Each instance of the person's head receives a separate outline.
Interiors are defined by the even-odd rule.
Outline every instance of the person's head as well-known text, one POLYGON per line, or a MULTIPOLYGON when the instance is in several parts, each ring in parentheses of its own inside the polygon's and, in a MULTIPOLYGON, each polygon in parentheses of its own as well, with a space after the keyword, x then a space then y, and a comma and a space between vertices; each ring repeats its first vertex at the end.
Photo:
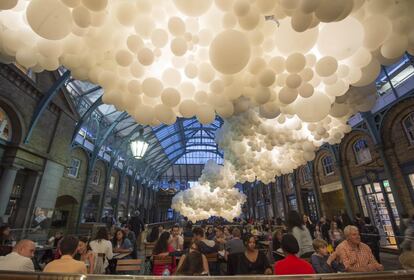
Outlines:
POLYGON ((190 252, 195 251, 200 251, 201 241, 194 241, 196 242, 192 242, 189 250, 190 252))
POLYGON ((29 258, 33 258, 34 257, 35 249, 36 249, 35 244, 34 242, 30 240, 25 239, 18 242, 12 250, 22 256, 29 258))
POLYGON ((10 230, 11 230, 9 225, 4 225, 0 226, 0 236, 9 236, 10 234, 10 230))
POLYGON ((125 232, 121 229, 117 229, 114 234, 114 241, 121 242, 123 242, 125 240, 126 236, 125 232))
POLYGON ((186 256, 184 261, 180 268, 177 270, 176 274, 179 275, 185 275, 190 276, 201 275, 204 269, 203 268, 203 263, 202 254, 198 251, 190 251, 188 255, 186 256))
POLYGON ((282 250, 287 254, 297 254, 299 251, 299 245, 295 237, 291 234, 286 234, 282 236, 281 246, 282 250))
POLYGON ((153 250, 154 255, 157 255, 161 253, 165 253, 168 252, 168 246, 170 242, 170 238, 171 236, 169 232, 168 231, 164 231, 160 236, 154 247, 154 252, 153 250))
POLYGON ((98 240, 108 240, 108 235, 109 237, 108 231, 106 227, 100 227, 97 232, 95 239, 98 240))
POLYGON ((287 222, 289 230, 291 230, 295 227, 302 229, 304 224, 303 221, 303 220, 297 211, 289 211, 287 219, 287 222))
POLYGON ((226 225, 223 229, 224 234, 226 235, 230 235, 230 232, 228 227, 226 225))
POLYGON ((334 221, 332 221, 330 227, 330 229, 331 231, 339 229, 338 228, 337 223, 334 221))
POLYGON ((193 236, 195 241, 198 241, 203 239, 204 237, 204 230, 200 227, 195 227, 192 232, 193 232, 193 236))
POLYGON ((355 226, 349 225, 344 228, 344 233, 346 240, 352 244, 356 245, 360 244, 361 240, 358 228, 355 226))
POLYGON ((89 241, 87 237, 79 237, 78 247, 77 248, 77 252, 80 254, 86 253, 88 250, 88 245, 89 241))
POLYGON ((236 227, 236 229, 235 227, 232 231, 233 238, 239 238, 241 237, 241 233, 240 229, 236 227))
POLYGON ((153 227, 151 230, 151 234, 150 232, 151 240, 152 238, 155 242, 156 239, 158 239, 160 233, 159 228, 160 227, 155 227, 157 226, 153 227))
POLYGON ((282 239, 283 235, 283 231, 280 229, 279 229, 275 231, 273 235, 273 240, 278 240, 280 242, 282 239))
POLYGON ((180 229, 178 225, 177 224, 173 226, 171 231, 172 235, 173 236, 175 237, 179 235, 180 231, 180 229))
POLYGON ((248 233, 244 239, 244 244, 246 248, 247 251, 254 251, 256 248, 256 238, 252 235, 248 233))
POLYGON ((326 241, 322 239, 315 239, 312 244, 315 251, 316 252, 321 255, 324 256, 328 255, 327 245, 328 247, 328 245, 326 241))
POLYGON ((164 226, 160 225, 158 227, 159 233, 162 233, 164 230, 164 226))
POLYGON ((72 256, 76 253, 77 247, 78 249, 79 240, 77 237, 73 236, 65 236, 61 241, 59 247, 60 253, 63 255, 68 255, 72 256))
POLYGON ((320 219, 320 223, 323 224, 326 222, 326 221, 325 217, 321 217, 320 219))
POLYGON ((364 220, 365 224, 369 225, 370 223, 371 225, 371 219, 369 217, 365 217, 364 220))
POLYGON ((280 226, 283 225, 283 220, 279 217, 277 217, 276 220, 276 225, 280 226))
POLYGON ((186 229, 187 231, 191 231, 193 226, 193 223, 190 221, 188 221, 186 225, 186 229))
POLYGON ((63 237, 64 235, 62 231, 57 231, 56 233, 55 231, 54 237, 57 239, 59 239, 63 237))
POLYGON ((305 224, 309 221, 309 217, 305 214, 303 216, 303 223, 305 224))

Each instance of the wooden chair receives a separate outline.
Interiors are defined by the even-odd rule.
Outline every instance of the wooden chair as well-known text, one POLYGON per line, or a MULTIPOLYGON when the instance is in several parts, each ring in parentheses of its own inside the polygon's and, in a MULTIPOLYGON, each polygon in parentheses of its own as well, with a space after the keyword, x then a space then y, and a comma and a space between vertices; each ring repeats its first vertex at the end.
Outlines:
POLYGON ((208 253, 210 254, 205 254, 206 257, 208 262, 210 263, 211 262, 217 262, 218 260, 218 253, 208 253))
POLYGON ((171 256, 153 256, 153 265, 173 265, 174 258, 171 256))
POLYGON ((151 256, 154 248, 155 246, 155 242, 145 242, 144 245, 144 251, 145 257, 151 256))
POLYGON ((117 272, 122 272, 126 271, 131 272, 131 271, 138 272, 141 270, 141 266, 142 260, 140 259, 119 259, 121 260, 117 260, 116 271, 117 272))

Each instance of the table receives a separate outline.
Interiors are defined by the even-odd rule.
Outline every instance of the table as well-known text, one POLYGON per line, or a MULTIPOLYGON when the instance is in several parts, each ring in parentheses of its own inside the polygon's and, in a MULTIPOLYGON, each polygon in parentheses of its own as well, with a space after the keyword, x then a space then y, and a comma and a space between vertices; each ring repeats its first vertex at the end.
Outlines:
POLYGON ((126 257, 132 253, 133 252, 130 252, 126 253, 114 253, 113 256, 114 259, 122 259, 126 257))

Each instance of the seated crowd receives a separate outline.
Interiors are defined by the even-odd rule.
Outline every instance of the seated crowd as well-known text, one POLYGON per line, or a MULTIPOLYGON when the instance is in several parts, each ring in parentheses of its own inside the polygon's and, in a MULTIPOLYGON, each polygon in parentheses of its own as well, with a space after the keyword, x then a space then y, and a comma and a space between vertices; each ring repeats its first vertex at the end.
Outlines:
MULTIPOLYGON (((279 218, 275 223, 250 223, 243 221, 229 225, 222 221, 210 224, 202 223, 195 225, 188 221, 181 227, 177 224, 168 230, 161 226, 156 226, 137 234, 128 227, 109 230, 105 227, 100 228, 92 241, 84 237, 65 236, 56 243, 57 249, 54 259, 44 267, 43 272, 67 272, 87 274, 116 274, 116 261, 123 259, 133 259, 140 258, 149 266, 151 271, 140 272, 156 275, 225 275, 270 274, 281 275, 349 272, 372 272, 384 270, 379 261, 379 233, 370 227, 370 220, 359 217, 352 223, 347 223, 337 217, 329 223, 324 217, 314 225, 306 215, 300 216, 295 210, 288 213, 286 224, 279 218), (144 243, 152 249, 146 257, 144 243), (361 238, 361 234, 369 230, 370 234, 361 238), (145 242, 139 245, 141 237, 145 242)), ((35 244, 29 240, 21 240, 14 247, 11 253, 0 258, 0 270, 34 271, 32 259, 35 251, 35 244)))

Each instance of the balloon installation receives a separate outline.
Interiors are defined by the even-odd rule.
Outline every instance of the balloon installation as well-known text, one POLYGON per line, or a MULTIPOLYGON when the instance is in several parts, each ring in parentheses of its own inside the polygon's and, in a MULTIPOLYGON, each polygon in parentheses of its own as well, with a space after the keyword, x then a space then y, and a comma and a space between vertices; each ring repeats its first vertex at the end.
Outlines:
POLYGON ((206 166, 198 186, 177 194, 173 200, 173 208, 194 221, 216 215, 230 219, 240 214, 246 196, 233 188, 236 182, 260 180, 266 184, 274 180, 275 176, 292 172, 296 168, 315 158, 315 151, 324 143, 339 143, 345 134, 351 130, 346 121, 356 112, 370 111, 376 100, 375 80, 382 66, 396 63, 406 51, 414 55, 414 1, 363 0, 79 0, 1 0, 0 5, 0 61, 4 63, 17 63, 36 72, 55 70, 62 66, 70 70, 73 78, 100 85, 104 90, 103 101, 129 113, 138 123, 146 125, 174 124, 177 117, 195 117, 203 124, 211 123, 217 114, 226 121, 215 137, 224 154, 224 166, 209 162, 206 166))

